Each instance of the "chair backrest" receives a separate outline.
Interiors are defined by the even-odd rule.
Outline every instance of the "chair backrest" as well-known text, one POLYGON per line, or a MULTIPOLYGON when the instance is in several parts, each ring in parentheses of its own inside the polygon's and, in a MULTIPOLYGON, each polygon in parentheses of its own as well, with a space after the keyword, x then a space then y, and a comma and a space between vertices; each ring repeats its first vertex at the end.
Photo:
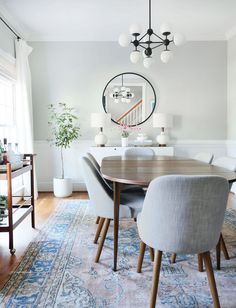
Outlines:
POLYGON ((97 161, 96 159, 91 153, 87 152, 86 154, 96 169, 100 172, 100 166, 97 161))
POLYGON ((213 160, 212 165, 218 166, 223 168, 228 169, 231 171, 236 171, 236 158, 232 157, 219 157, 221 158, 217 158, 213 160))
POLYGON ((95 214, 98 216, 105 217, 109 217, 114 214, 113 213, 113 197, 112 199, 113 194, 112 190, 107 186, 103 180, 103 179, 100 174, 93 165, 90 160, 86 157, 82 157, 82 166, 84 174, 84 178, 89 196, 91 202, 94 208, 95 214))
POLYGON ((134 148, 129 148, 125 150, 124 155, 126 157, 150 157, 155 156, 155 152, 150 148, 146 147, 132 147, 134 148))
POLYGON ((198 160, 206 163, 211 164, 212 161, 214 156, 212 153, 201 152, 197 154, 194 157, 195 160, 198 160))
POLYGON ((92 154, 87 152, 86 154, 88 157, 93 166, 97 171, 105 184, 110 188, 108 189, 113 189, 112 182, 111 184, 105 179, 104 178, 102 175, 100 166, 95 158, 92 154))
POLYGON ((208 251, 215 247, 219 239, 224 217, 228 195, 229 188, 227 180, 221 177, 213 176, 196 176, 174 175, 170 175, 154 179, 150 184, 144 202, 143 208, 138 223, 139 234, 142 240, 149 246, 162 251, 180 253, 198 253, 208 251))

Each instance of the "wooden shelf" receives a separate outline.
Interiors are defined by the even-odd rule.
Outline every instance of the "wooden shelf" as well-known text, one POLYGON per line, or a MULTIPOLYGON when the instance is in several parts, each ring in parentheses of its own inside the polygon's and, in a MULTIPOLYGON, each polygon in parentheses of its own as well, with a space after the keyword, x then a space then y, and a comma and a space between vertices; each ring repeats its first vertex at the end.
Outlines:
MULTIPOLYGON (((11 178, 14 178, 19 176, 31 170, 32 168, 31 164, 26 166, 22 166, 24 167, 15 170, 11 172, 11 178)), ((0 174, 0 180, 7 180, 7 172, 5 171, 1 171, 0 174)))
MULTIPOLYGON (((30 206, 26 208, 27 207, 20 208, 15 211, 13 215, 13 222, 12 224, 13 230, 30 214, 33 210, 33 208, 30 204, 30 206)), ((0 223, 0 227, 1 231, 0 232, 8 232, 9 230, 9 226, 8 217, 5 217, 0 223)))

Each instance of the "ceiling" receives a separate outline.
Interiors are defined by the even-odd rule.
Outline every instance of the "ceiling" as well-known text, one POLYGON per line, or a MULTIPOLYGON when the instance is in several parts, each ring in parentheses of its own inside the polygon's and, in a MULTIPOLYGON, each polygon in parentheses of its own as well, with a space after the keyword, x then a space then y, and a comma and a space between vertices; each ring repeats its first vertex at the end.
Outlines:
MULTIPOLYGON (((121 32, 127 32, 130 24, 139 22, 146 31, 148 22, 148 0, 0 0, 0 12, 8 21, 13 26, 22 34, 25 39, 35 41, 40 40, 53 41, 57 40, 62 41, 116 41, 121 32)), ((152 9, 153 28, 157 33, 161 23, 168 21, 172 26, 174 32, 180 32, 184 34, 188 40, 224 40, 231 34, 236 33, 236 0, 153 0, 152 9)))

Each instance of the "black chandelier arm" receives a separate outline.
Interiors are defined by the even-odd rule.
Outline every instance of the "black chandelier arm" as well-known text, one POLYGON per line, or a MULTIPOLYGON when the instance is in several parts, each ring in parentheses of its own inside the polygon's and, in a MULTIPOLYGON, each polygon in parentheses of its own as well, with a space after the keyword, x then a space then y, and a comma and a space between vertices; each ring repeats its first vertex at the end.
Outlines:
POLYGON ((156 34, 156 33, 153 32, 153 35, 160 39, 160 40, 164 41, 164 39, 156 34))
MULTIPOLYGON (((148 41, 146 42, 141 42, 139 43, 147 45, 156 44, 161 44, 161 45, 165 43, 162 41, 152 42, 154 41, 148 41)), ((140 44, 139 45, 140 47, 140 44)))
MULTIPOLYGON (((158 48, 159 47, 165 44, 161 43, 160 44, 156 46, 151 48, 152 49, 158 48)), ((166 45, 166 47, 167 47, 167 46, 166 45)))
POLYGON ((143 49, 147 49, 148 48, 140 44, 139 46, 143 48, 143 49))
POLYGON ((148 35, 147 31, 138 41, 139 42, 141 42, 142 39, 148 35))

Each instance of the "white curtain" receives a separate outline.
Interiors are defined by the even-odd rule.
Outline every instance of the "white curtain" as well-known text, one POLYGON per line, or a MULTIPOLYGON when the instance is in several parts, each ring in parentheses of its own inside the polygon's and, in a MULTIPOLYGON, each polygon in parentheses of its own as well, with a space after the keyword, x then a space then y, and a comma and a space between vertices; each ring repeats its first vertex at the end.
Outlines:
MULTIPOLYGON (((31 52, 32 52, 32 48, 23 40, 20 39, 15 41, 16 57, 16 99, 15 110, 16 120, 17 134, 17 138, 19 145, 19 149, 21 153, 34 153, 33 144, 33 123, 32 100, 31 75, 29 63, 28 58, 31 52)), ((30 187, 29 176, 24 176, 24 182, 26 193, 30 193, 30 187)), ((35 181, 35 195, 37 198, 37 193, 36 178, 35 181)))

